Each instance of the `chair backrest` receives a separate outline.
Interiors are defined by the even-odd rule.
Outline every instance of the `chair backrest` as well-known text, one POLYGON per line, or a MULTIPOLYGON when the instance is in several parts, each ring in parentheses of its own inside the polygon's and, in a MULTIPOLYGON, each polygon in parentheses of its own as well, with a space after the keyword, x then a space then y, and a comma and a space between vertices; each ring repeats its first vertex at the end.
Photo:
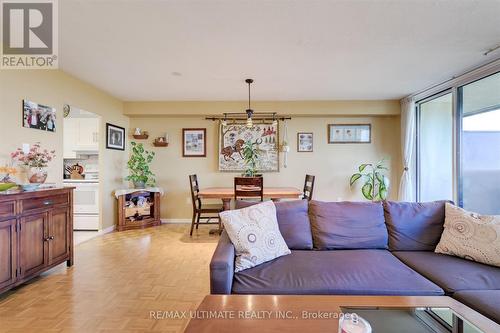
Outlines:
POLYGON ((201 200, 198 195, 199 191, 199 186, 196 173, 192 175, 189 175, 189 179, 191 192, 193 208, 194 210, 202 208, 201 207, 201 200))
POLYGON ((234 197, 236 201, 240 198, 260 198, 260 201, 263 201, 263 177, 234 177, 234 197))
POLYGON ((313 193, 314 188, 315 176, 311 175, 306 175, 305 180, 303 192, 303 199, 307 199, 309 201, 312 199, 313 193))

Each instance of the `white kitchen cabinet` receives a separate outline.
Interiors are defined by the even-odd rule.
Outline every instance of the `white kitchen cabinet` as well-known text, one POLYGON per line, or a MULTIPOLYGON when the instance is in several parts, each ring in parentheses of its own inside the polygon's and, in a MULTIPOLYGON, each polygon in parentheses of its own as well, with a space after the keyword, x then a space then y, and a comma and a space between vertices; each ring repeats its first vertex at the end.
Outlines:
POLYGON ((99 118, 66 118, 64 121, 64 158, 75 158, 78 152, 93 152, 97 153, 99 149, 99 118))
POLYGON ((77 121, 77 143, 76 141, 77 150, 83 150, 98 151, 98 135, 99 119, 95 118, 78 118, 77 121))

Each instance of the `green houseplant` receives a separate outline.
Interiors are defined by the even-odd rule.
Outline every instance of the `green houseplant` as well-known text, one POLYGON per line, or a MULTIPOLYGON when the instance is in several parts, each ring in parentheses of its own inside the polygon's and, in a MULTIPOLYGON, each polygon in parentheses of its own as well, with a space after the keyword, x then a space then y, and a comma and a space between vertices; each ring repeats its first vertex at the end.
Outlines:
POLYGON ((352 187, 358 180, 364 182, 361 188, 362 195, 368 200, 376 201, 379 200, 384 200, 387 198, 389 187, 389 180, 385 173, 388 169, 385 165, 386 160, 384 159, 375 164, 369 163, 361 164, 358 168, 358 172, 352 175, 350 179, 350 186, 352 187))
POLYGON ((138 144, 135 142, 131 142, 132 152, 129 160, 127 164, 129 171, 129 176, 126 177, 126 180, 132 181, 135 188, 143 188, 146 186, 155 186, 155 176, 152 172, 150 168, 150 164, 153 160, 156 153, 145 150, 142 143, 138 144))
POLYGON ((250 141, 246 141, 243 147, 243 157, 245 164, 245 170, 243 175, 246 177, 255 177, 257 170, 257 163, 259 152, 258 147, 258 142, 253 143, 250 141))

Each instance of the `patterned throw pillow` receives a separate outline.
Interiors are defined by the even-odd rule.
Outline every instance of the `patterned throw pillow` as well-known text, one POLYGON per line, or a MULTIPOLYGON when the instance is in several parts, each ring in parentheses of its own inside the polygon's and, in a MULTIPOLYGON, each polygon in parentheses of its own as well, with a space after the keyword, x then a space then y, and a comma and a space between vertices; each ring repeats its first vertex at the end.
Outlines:
POLYGON ((476 214, 450 204, 446 202, 444 230, 439 243, 436 248, 435 252, 459 257, 486 264, 500 267, 500 216, 489 216, 476 214))
POLYGON ((276 209, 273 201, 269 201, 238 210, 233 210, 221 212, 220 216, 225 229, 232 243, 234 244, 236 253, 235 268, 235 273, 258 265, 284 255, 292 253, 287 246, 279 230, 276 214, 276 209))

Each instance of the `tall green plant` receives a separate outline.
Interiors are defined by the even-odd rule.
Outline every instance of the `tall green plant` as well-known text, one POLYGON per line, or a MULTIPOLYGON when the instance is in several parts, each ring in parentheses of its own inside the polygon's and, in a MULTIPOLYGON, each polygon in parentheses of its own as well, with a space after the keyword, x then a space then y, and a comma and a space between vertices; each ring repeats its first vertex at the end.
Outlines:
POLYGON ((257 171, 257 163, 258 157, 259 151, 258 153, 257 143, 253 143, 250 141, 246 141, 243 147, 243 157, 245 164, 246 168, 244 172, 244 176, 249 177, 254 177, 257 171))
POLYGON ((358 172, 352 175, 350 179, 350 186, 352 187, 358 180, 364 182, 361 188, 362 195, 368 200, 376 201, 379 200, 384 200, 387 198, 389 187, 389 180, 385 173, 388 169, 385 165, 386 160, 384 159, 374 164, 369 163, 361 164, 358 168, 358 172))
POLYGON ((135 142, 131 142, 132 152, 129 160, 127 164, 129 171, 129 176, 126 177, 126 179, 135 183, 143 183, 148 186, 154 186, 156 182, 155 181, 155 176, 150 169, 150 164, 153 160, 156 153, 145 150, 142 143, 138 144, 135 142))

